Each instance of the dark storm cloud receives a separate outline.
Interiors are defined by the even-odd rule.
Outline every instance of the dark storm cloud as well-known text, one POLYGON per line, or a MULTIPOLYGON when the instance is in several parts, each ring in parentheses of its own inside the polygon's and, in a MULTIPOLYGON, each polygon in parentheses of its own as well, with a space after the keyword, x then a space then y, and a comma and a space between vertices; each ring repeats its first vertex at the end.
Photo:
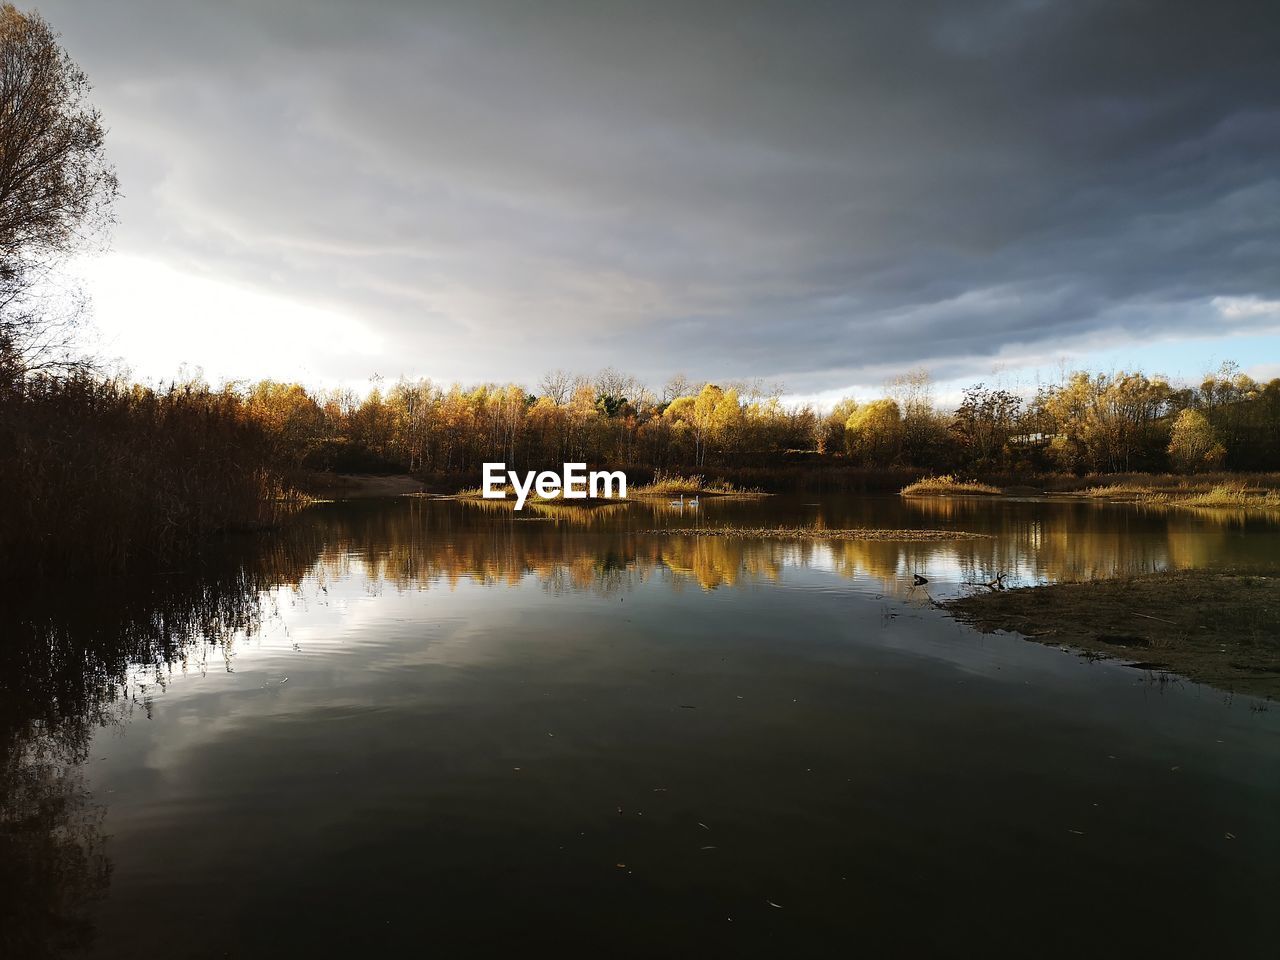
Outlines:
POLYGON ((675 369, 721 376, 783 377, 798 390, 839 386, 881 369, 924 363, 961 375, 1002 349, 1042 350, 1105 332, 1178 335, 1280 322, 1269 310, 1223 318, 1212 297, 1280 298, 1280 20, 1274 4, 1239 2, 717 3, 468 3, 199 2, 124 0, 110 4, 49 2, 40 6, 95 81, 127 194, 115 246, 361 315, 394 347, 384 372, 534 378, 543 367, 619 365, 656 379, 675 369))

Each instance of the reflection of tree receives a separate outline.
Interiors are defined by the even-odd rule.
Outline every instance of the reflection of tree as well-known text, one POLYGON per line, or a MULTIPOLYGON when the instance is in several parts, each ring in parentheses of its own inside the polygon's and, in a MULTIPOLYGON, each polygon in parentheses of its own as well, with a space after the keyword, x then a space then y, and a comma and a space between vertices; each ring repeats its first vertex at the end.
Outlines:
POLYGON ((84 787, 78 765, 84 761, 89 725, 74 724, 74 733, 63 729, 57 737, 44 736, 32 727, 22 731, 6 731, 0 780, 0 955, 27 958, 42 957, 85 945, 92 935, 86 908, 106 889, 110 867, 102 849, 100 823, 105 809, 94 803, 84 787))
MULTIPOLYGON (((439 581, 451 585, 467 580, 489 584, 516 584, 531 575, 554 589, 611 590, 623 582, 642 582, 655 572, 664 572, 675 587, 688 582, 709 590, 751 581, 778 581, 785 566, 828 565, 844 576, 870 575, 888 581, 926 566, 932 557, 969 557, 971 542, 768 541, 684 535, 653 535, 649 505, 585 509, 560 506, 551 520, 534 521, 492 502, 463 502, 455 506, 426 502, 407 503, 391 508, 382 506, 363 511, 347 507, 333 511, 331 538, 316 568, 330 576, 340 575, 354 559, 363 565, 369 578, 404 589, 421 589, 439 581)), ((973 541, 990 550, 990 541, 973 541)))
POLYGON ((208 557, 195 575, 159 577, 137 589, 123 590, 119 583, 98 592, 67 593, 62 583, 56 596, 5 597, 6 625, 0 648, 0 957, 46 957, 86 944, 92 937, 88 908, 105 891, 110 873, 100 826, 106 809, 92 800, 80 773, 95 729, 116 722, 128 711, 128 678, 140 665, 158 674, 185 665, 202 649, 223 647, 232 636, 257 629, 262 591, 282 583, 297 583, 315 561, 317 549, 301 525, 287 536, 253 540, 254 554, 208 557))
POLYGON ((1205 566, 1217 557, 1228 555, 1234 528, 1266 521, 1247 517, 1238 511, 1198 510, 1145 505, 1118 505, 1092 501, 1063 501, 1046 509, 1044 504, 994 503, 962 498, 922 498, 903 501, 910 509, 925 516, 930 524, 946 523, 994 534, 994 539, 974 542, 967 552, 968 563, 983 580, 990 570, 1017 572, 1026 579, 1054 581, 1083 579, 1157 570, 1205 566))
POLYGON ((679 535, 665 537, 655 544, 649 556, 650 562, 661 564, 678 575, 692 579, 705 589, 734 585, 742 579, 777 581, 790 545, 778 542, 753 541, 720 537, 700 537, 679 535))
MULTIPOLYGON (((117 585, 68 593, 63 583, 55 597, 9 598, 0 659, 0 956, 33 957, 89 939, 86 905, 104 890, 110 873, 99 828, 104 811, 86 794, 79 771, 95 729, 125 717, 138 692, 130 687, 140 672, 162 683, 169 672, 220 660, 237 637, 254 634, 269 611, 263 599, 282 587, 308 591, 355 573, 393 589, 418 590, 458 584, 515 585, 532 580, 551 592, 623 590, 656 578, 674 588, 724 589, 745 582, 779 580, 785 568, 821 566, 842 577, 876 577, 886 592, 908 590, 911 571, 955 570, 962 577, 987 581, 998 571, 1013 571, 1025 578, 1065 579, 1155 567, 1202 565, 1222 548, 1229 526, 1209 526, 1190 513, 1117 513, 1115 508, 1086 502, 1055 507, 948 500, 909 500, 903 509, 924 515, 930 527, 947 525, 994 534, 991 539, 956 541, 757 540, 649 533, 664 518, 656 509, 633 505, 529 511, 527 516, 487 504, 404 499, 316 505, 278 534, 254 537, 190 564, 189 573, 153 577, 126 590, 117 585)), ((815 528, 869 525, 880 506, 843 506, 814 518, 815 528)))
MULTIPOLYGON (((424 589, 438 583, 455 585, 462 581, 515 585, 532 575, 552 589, 610 590, 625 582, 639 582, 660 571, 675 585, 688 582, 709 590, 754 580, 777 580, 785 566, 823 566, 845 577, 867 576, 881 580, 887 591, 916 571, 954 570, 961 578, 986 582, 1002 571, 1024 581, 1076 579, 1148 570, 1204 565, 1225 550, 1229 519, 1217 518, 1211 526, 1189 512, 1146 513, 1143 507, 1121 514, 1115 506, 1084 501, 1052 506, 924 498, 905 501, 905 509, 925 516, 930 527, 947 526, 993 534, 990 538, 961 541, 771 541, 647 533, 657 518, 645 504, 516 512, 499 504, 480 502, 450 503, 423 501, 328 508, 313 576, 340 577, 357 562, 371 580, 401 589, 424 589)), ((852 517, 833 526, 864 525, 871 517, 852 517)), ((819 530, 825 525, 820 514, 813 522, 819 530)))

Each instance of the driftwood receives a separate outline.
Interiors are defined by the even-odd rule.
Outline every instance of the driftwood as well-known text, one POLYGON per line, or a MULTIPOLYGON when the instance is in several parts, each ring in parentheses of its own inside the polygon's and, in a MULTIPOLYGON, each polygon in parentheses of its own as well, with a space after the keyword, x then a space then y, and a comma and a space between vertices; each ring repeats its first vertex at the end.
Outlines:
POLYGON ((1004 584, 1005 579, 1010 574, 1003 572, 998 574, 992 581, 986 582, 970 582, 966 583, 967 586, 976 587, 985 587, 992 590, 1003 590, 1007 589, 1004 584))

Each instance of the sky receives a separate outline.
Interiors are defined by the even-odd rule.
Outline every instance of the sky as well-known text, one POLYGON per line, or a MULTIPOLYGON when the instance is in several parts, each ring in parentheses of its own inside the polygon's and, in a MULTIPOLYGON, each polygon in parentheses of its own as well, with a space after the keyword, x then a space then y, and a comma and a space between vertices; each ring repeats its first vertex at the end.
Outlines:
POLYGON ((73 265, 94 303, 94 348, 147 379, 198 369, 212 380, 271 376, 321 385, 424 376, 439 380, 535 382, 552 367, 589 373, 611 365, 658 386, 670 376, 781 383, 790 397, 819 400, 872 391, 904 369, 926 367, 943 386, 980 380, 1027 384, 1069 366, 1134 367, 1192 379, 1230 358, 1257 376, 1280 376, 1280 8, 1268 0, 976 0, 972 2, 715 2, 308 0, 45 0, 37 5, 92 80, 122 188, 110 249, 73 265))

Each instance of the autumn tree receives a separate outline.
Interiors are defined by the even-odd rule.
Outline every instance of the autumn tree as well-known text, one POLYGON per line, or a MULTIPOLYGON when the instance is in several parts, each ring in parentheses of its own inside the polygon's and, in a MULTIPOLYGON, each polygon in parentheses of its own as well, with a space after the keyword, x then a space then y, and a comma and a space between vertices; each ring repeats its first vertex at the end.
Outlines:
POLYGON ((933 401, 933 384, 931 376, 926 369, 914 369, 889 380, 886 385, 886 395, 897 403, 901 417, 901 435, 902 457, 906 462, 917 465, 938 465, 943 457, 947 439, 946 421, 936 412, 933 401))
POLYGON ((105 158, 105 133, 98 110, 89 103, 90 84, 85 74, 60 46, 58 37, 39 14, 21 12, 9 3, 0 7, 0 372, 67 366, 70 319, 47 304, 32 302, 31 287, 111 219, 110 207, 118 192, 115 172, 105 158))
POLYGON ((510 384, 504 387, 494 387, 488 391, 483 406, 484 413, 489 424, 490 442, 490 454, 506 462, 510 468, 515 466, 517 442, 522 430, 530 404, 528 396, 518 385, 510 384))
POLYGON ((1167 382, 1158 377, 1149 378, 1139 373, 1093 374, 1078 370, 1062 385, 1042 389, 1034 404, 1036 416, 1053 435, 1048 449, 1060 467, 1071 470, 1123 471, 1156 466, 1167 442, 1167 415, 1173 392, 1167 382))
POLYGON ((960 455, 972 466, 987 467, 1000 465, 1017 425, 1022 403, 1018 396, 1006 390, 989 388, 980 383, 965 389, 961 405, 954 411, 950 428, 960 455))
POLYGON ((1177 469, 1191 471, 1220 467, 1226 456, 1226 448, 1218 441, 1211 425, 1203 413, 1193 409, 1184 409, 1178 415, 1173 425, 1167 451, 1171 461, 1177 469))
POLYGON ((823 454, 839 452, 845 450, 845 441, 846 425, 858 406, 856 400, 851 397, 845 397, 836 403, 830 412, 816 423, 815 432, 815 442, 819 453, 823 454))
POLYGON ((564 419, 565 435, 563 446, 563 458, 567 461, 587 461, 594 448, 602 418, 596 403, 597 397, 595 389, 590 383, 583 381, 574 390, 566 406, 566 415, 564 419))
POLYGON ((301 385, 264 380, 250 388, 245 399, 246 412, 262 426, 274 442, 276 457, 294 467, 300 466, 324 435, 325 413, 301 385))
POLYGON ((741 423, 742 412, 737 392, 731 389, 725 390, 716 385, 708 383, 694 396, 680 396, 670 403, 664 412, 664 417, 690 436, 694 446, 694 466, 701 467, 705 465, 709 448, 729 446, 741 423))
POLYGON ((888 466, 897 461, 902 447, 902 417, 896 401, 886 398, 873 401, 858 408, 849 418, 846 424, 846 450, 850 456, 866 466, 888 466))
POLYGON ((428 379, 413 381, 402 379, 392 389, 388 395, 387 404, 395 423, 396 435, 394 441, 394 449, 397 455, 410 471, 426 469, 431 455, 433 432, 438 420, 438 413, 441 391, 428 379))

